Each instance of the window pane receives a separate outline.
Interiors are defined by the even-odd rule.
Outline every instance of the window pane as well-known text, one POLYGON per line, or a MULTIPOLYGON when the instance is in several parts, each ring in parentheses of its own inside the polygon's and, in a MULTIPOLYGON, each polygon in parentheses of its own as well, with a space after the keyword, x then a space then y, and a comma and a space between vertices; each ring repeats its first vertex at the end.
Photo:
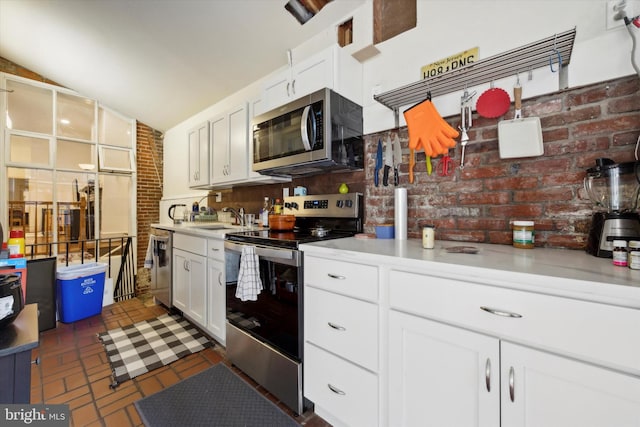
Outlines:
POLYGON ((102 146, 100 149, 100 170, 107 171, 133 171, 132 158, 132 151, 128 149, 123 149, 111 148, 102 146))
POLYGON ((7 94, 7 128, 17 130, 22 130, 47 134, 51 135, 53 132, 53 98, 52 91, 34 86, 17 82, 11 80, 7 80, 7 89, 14 91, 7 94))
POLYGON ((46 253, 48 249, 47 244, 53 241, 54 229, 52 197, 53 191, 53 171, 17 168, 7 168, 9 217, 11 227, 24 229, 25 235, 25 243, 30 244, 36 244, 36 253, 46 253))
POLYGON ((101 192, 100 231, 100 238, 105 238, 126 235, 130 235, 133 228, 130 215, 131 209, 135 209, 135 206, 131 207, 131 203, 133 192, 133 180, 131 176, 116 175, 111 174, 107 175, 100 175, 99 179, 101 192))
POLYGON ((132 148, 132 121, 124 119, 118 115, 108 110, 99 107, 99 143, 128 148, 132 148))
POLYGON ((28 163, 33 165, 50 166, 49 149, 49 139, 16 135, 13 134, 9 136, 9 162, 16 163, 28 163))
POLYGON ((67 137, 92 141, 94 140, 95 128, 95 102, 89 99, 67 94, 58 93, 57 98, 56 111, 57 135, 67 137))
POLYGON ((91 173, 71 172, 58 172, 56 175, 56 186, 58 214, 58 241, 62 242, 67 241, 71 241, 84 240, 88 238, 92 238, 95 234, 95 209, 94 190, 95 174, 91 173))
POLYGON ((64 169, 87 170, 89 171, 95 169, 95 145, 86 143, 76 142, 57 139, 56 168, 64 169))

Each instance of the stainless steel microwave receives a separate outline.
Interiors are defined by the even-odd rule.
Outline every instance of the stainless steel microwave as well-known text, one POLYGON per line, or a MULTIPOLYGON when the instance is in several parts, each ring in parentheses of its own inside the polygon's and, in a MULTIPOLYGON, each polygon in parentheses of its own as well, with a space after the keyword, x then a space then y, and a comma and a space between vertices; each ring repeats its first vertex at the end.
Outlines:
POLYGON ((355 170, 362 169, 364 164, 364 147, 362 135, 363 126, 362 107, 329 89, 325 88, 291 102, 282 107, 255 117, 252 122, 253 156, 253 170, 266 175, 286 175, 295 176, 310 175, 335 170, 355 170))

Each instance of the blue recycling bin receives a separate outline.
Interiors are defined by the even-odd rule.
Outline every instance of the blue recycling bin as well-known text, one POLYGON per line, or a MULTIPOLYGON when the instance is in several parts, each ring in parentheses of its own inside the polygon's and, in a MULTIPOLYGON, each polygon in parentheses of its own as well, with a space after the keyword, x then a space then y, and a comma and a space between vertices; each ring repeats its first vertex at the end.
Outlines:
POLYGON ((101 313, 107 264, 103 263, 94 262, 84 264, 58 268, 56 272, 58 311, 59 320, 64 323, 70 323, 99 314, 101 313))

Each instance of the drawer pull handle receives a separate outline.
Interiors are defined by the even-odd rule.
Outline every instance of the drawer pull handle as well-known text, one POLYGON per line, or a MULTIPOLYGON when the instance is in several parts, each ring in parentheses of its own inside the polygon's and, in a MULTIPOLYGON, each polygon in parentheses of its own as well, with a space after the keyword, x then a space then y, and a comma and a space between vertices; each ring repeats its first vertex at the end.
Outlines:
POLYGON ((330 384, 327 384, 328 388, 333 392, 336 394, 341 395, 345 395, 347 394, 343 391, 330 384))
POLYGON ((326 323, 332 328, 339 331, 346 331, 346 328, 342 326, 334 324, 335 323, 330 322, 326 323))
POLYGON ((212 251, 217 252, 221 250, 218 248, 211 248, 212 251))
POLYGON ((514 368, 510 366, 509 373, 509 394, 511 402, 514 402, 515 387, 514 368))
POLYGON ((487 358, 485 366, 485 379, 487 392, 490 392, 491 376, 491 363, 489 358, 487 358))
POLYGON ((518 314, 518 313, 506 311, 489 307, 483 306, 481 306, 480 309, 489 313, 492 314, 504 317, 515 318, 522 318, 522 315, 518 314))
POLYGON ((331 278, 341 280, 345 280, 346 278, 345 276, 333 274, 332 273, 328 273, 328 276, 331 278))

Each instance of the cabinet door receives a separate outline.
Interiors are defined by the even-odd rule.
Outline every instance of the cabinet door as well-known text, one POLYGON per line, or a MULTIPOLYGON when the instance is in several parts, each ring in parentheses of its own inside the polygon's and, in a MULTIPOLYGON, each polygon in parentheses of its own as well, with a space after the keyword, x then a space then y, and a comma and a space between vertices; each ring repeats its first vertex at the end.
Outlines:
POLYGON ((188 132, 189 162, 189 187, 195 187, 202 186, 208 184, 209 174, 209 128, 208 121, 193 129, 188 132))
POLYGON ((430 427, 428 426, 479 426, 494 427, 500 425, 499 354, 499 343, 497 339, 451 326, 391 310, 389 317, 389 419, 386 425, 430 427))
POLYGON ((228 164, 229 164, 228 141, 229 139, 227 115, 223 115, 210 121, 211 137, 211 161, 210 182, 212 185, 226 181, 228 164))
POLYGON ((189 277, 189 287, 188 291, 189 299, 189 304, 186 312, 190 318, 204 328, 206 323, 207 310, 207 288, 206 275, 207 271, 206 266, 206 258, 202 256, 194 254, 190 254, 187 266, 189 277))
POLYGON ((300 62, 293 67, 293 74, 291 86, 291 99, 296 99, 326 87, 333 88, 333 49, 328 49, 300 62))
POLYGON ((228 116, 229 136, 228 145, 229 159, 227 175, 227 180, 232 181, 237 181, 244 180, 248 177, 249 161, 248 136, 248 112, 247 105, 243 104, 234 109, 229 111, 228 116))
POLYGON ((640 379, 607 369, 503 341, 501 345, 502 408, 502 426, 588 427, 613 426, 619 427, 640 425, 640 379))
POLYGON ((286 69, 277 73, 267 80, 263 88, 263 109, 265 112, 283 105, 291 99, 291 68, 286 69))
POLYGON ((188 296, 189 278, 187 266, 189 253, 181 250, 174 247, 173 252, 173 278, 172 301, 173 306, 184 312, 187 310, 188 296))
POLYGON ((208 304, 207 329, 221 344, 225 345, 226 338, 225 333, 226 305, 225 270, 225 265, 223 261, 211 258, 207 258, 208 296, 208 304))

